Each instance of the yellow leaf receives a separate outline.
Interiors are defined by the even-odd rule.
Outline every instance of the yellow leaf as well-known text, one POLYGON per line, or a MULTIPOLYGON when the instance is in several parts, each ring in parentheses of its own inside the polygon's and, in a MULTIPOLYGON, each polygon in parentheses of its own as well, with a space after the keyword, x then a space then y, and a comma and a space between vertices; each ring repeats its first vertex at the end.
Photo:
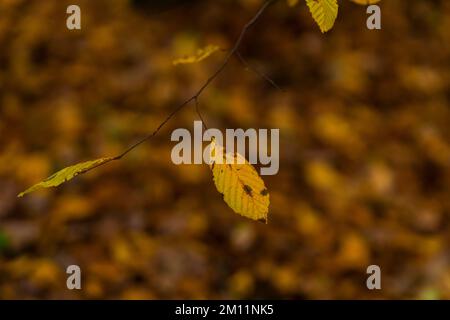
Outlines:
POLYGON ((332 28, 337 17, 338 11, 338 5, 337 0, 306 0, 306 2, 314 19, 319 26, 323 34, 328 31, 332 28))
POLYGON ((377 3, 381 1, 382 0, 349 0, 351 1, 358 4, 364 5, 368 5, 377 3))
POLYGON ((116 158, 102 158, 100 159, 94 160, 81 163, 65 168, 55 173, 43 181, 29 188, 25 191, 19 194, 18 197, 22 197, 27 194, 35 191, 40 189, 54 187, 61 185, 63 183, 72 179, 78 175, 84 173, 101 165, 111 161, 116 158))
POLYGON ((214 53, 219 50, 220 50, 220 47, 215 45, 209 45, 204 48, 200 49, 198 49, 195 55, 188 56, 174 60, 172 65, 184 64, 188 64, 197 63, 207 58, 214 53))
POLYGON ((293 7, 297 5, 298 4, 298 0, 287 0, 288 6, 293 7))
POLYGON ((251 164, 246 161, 244 157, 239 154, 226 154, 224 148, 215 144, 214 139, 210 146, 211 150, 211 162, 210 166, 213 173, 214 182, 218 191, 223 194, 224 200, 232 210, 241 215, 254 220, 267 222, 269 202, 269 194, 264 184, 264 182, 251 164))

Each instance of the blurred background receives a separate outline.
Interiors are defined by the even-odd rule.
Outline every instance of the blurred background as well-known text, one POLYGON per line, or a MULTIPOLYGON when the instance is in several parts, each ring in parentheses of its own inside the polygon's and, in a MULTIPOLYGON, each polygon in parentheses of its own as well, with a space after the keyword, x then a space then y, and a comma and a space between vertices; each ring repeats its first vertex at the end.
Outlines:
POLYGON ((333 31, 322 35, 303 1, 291 9, 284 0, 269 9, 245 39, 240 52, 255 67, 275 80, 285 91, 276 90, 235 59, 199 100, 207 126, 218 128, 280 128, 280 170, 277 176, 263 176, 271 198, 269 225, 251 221, 232 212, 214 186, 210 169, 205 165, 174 165, 170 159, 172 130, 182 127, 192 129, 193 121, 198 119, 193 106, 185 107, 154 139, 138 148, 121 161, 101 167, 58 188, 35 193, 18 200, 15 195, 59 169, 78 162, 116 154, 156 128, 172 109, 195 92, 220 64, 227 52, 218 52, 198 65, 172 66, 172 60, 212 43, 229 50, 243 27, 261 5, 262 0, 197 1, 89 0, 0 0, 0 298, 94 299, 199 299, 203 298, 364 299, 450 299, 450 107, 450 1, 441 0, 381 0, 382 31, 367 30, 365 7, 340 0, 340 12, 333 31), (70 3, 81 6, 82 30, 70 31, 66 28, 66 8, 70 3), (74 263, 82 269, 82 290, 67 290, 65 268, 74 263), (381 266, 382 290, 366 289, 366 267, 372 264, 381 266))

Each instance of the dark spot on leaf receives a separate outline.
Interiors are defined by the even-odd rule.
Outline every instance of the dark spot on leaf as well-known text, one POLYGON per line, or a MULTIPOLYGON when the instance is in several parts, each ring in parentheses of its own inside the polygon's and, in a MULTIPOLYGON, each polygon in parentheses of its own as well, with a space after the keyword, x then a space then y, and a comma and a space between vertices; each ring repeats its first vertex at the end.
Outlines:
POLYGON ((268 193, 267 189, 263 189, 260 193, 262 196, 266 196, 268 193))
POLYGON ((250 186, 246 185, 244 185, 244 191, 250 196, 252 196, 252 188, 250 186))

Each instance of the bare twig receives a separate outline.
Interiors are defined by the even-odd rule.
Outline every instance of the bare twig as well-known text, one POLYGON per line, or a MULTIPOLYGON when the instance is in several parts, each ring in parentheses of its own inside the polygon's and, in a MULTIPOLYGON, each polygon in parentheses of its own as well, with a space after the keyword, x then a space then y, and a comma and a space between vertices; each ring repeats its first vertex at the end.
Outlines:
POLYGON ((277 85, 275 81, 265 74, 256 68, 251 65, 247 60, 243 58, 239 51, 236 51, 236 55, 237 57, 244 66, 248 69, 252 71, 259 76, 269 83, 270 85, 276 89, 281 91, 284 92, 284 90, 278 85, 277 85))
POLYGON ((201 114, 200 110, 199 103, 198 99, 195 99, 195 106, 196 112, 202 122, 203 127, 206 131, 208 128, 205 121, 204 120, 201 114))
MULTIPOLYGON (((151 133, 137 142, 115 157, 112 158, 111 161, 121 159, 133 150, 156 135, 162 128, 166 124, 181 110, 187 105, 192 102, 195 102, 196 110, 202 121, 204 126, 206 127, 205 123, 202 118, 199 111, 198 100, 201 95, 208 86, 218 77, 228 64, 232 56, 236 54, 247 32, 258 20, 269 6, 278 1, 279 0, 267 0, 257 12, 252 19, 247 22, 242 29, 238 38, 231 50, 229 51, 221 65, 218 68, 205 82, 194 95, 187 99, 171 112, 159 126, 151 133)), ((102 164, 108 163, 106 162, 102 164)))

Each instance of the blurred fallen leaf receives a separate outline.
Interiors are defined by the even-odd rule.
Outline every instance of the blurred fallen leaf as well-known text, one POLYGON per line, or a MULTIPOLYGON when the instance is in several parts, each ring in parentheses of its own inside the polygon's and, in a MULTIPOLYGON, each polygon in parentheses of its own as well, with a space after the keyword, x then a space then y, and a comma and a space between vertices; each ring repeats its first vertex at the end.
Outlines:
POLYGON ((215 45, 209 45, 204 48, 196 50, 198 51, 193 55, 188 56, 181 58, 179 58, 172 61, 173 65, 186 64, 198 63, 204 60, 219 50, 220 50, 220 47, 215 45))

